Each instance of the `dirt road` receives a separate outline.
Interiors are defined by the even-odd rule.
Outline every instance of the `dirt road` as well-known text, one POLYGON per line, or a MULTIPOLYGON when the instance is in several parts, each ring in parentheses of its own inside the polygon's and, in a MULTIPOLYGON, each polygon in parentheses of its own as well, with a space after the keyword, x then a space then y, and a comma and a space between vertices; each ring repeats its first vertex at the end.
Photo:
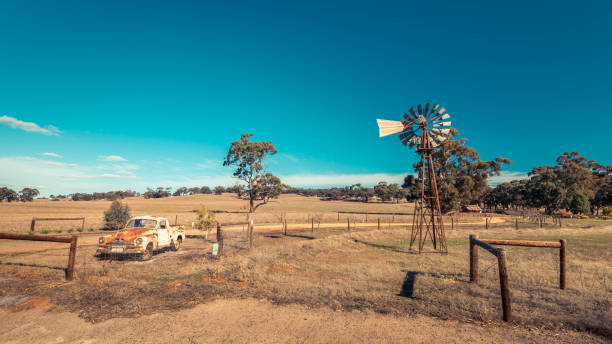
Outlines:
POLYGON ((453 321, 445 321, 423 316, 401 318, 392 316, 360 311, 346 312, 327 309, 309 309, 298 305, 276 306, 266 301, 250 299, 222 299, 177 312, 164 312, 132 319, 116 318, 97 324, 86 323, 75 314, 48 311, 50 304, 42 300, 32 300, 32 309, 14 313, 6 312, 0 313, 0 342, 8 344, 57 343, 217 343, 319 343, 323 342, 344 343, 509 343, 519 342, 540 343, 574 343, 583 342, 604 343, 603 339, 582 333, 566 332, 551 332, 508 327, 486 327, 453 321))

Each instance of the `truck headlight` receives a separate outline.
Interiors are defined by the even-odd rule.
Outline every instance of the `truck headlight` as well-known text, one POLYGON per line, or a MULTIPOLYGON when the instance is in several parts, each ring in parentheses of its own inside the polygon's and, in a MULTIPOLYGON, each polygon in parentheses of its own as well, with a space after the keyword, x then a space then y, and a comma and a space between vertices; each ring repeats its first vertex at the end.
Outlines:
POLYGON ((135 241, 136 245, 141 245, 143 242, 143 238, 137 238, 135 241))
POLYGON ((105 240, 104 237, 100 237, 99 239, 99 243, 102 244, 106 241, 105 240))

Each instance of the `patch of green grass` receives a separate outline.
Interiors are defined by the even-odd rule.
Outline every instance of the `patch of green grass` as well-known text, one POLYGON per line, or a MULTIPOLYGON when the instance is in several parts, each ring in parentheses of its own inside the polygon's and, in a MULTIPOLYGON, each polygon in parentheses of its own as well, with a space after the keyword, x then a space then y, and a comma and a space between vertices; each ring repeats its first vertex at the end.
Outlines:
POLYGON ((71 233, 75 231, 73 230, 75 229, 71 228, 66 231, 69 233, 71 233))
POLYGON ((88 230, 91 232, 95 231, 96 230, 92 227, 91 226, 88 230))
POLYGON ((43 230, 42 229, 41 234, 48 234, 49 232, 49 230, 43 230))
POLYGON ((57 233, 58 233, 58 234, 63 232, 63 230, 59 229, 58 229, 53 232, 57 233))
POLYGON ((32 231, 28 231, 27 233, 28 235, 32 235, 35 233, 32 231))
POLYGON ((78 227, 77 230, 79 232, 83 232, 84 230, 84 228, 80 227, 78 227))

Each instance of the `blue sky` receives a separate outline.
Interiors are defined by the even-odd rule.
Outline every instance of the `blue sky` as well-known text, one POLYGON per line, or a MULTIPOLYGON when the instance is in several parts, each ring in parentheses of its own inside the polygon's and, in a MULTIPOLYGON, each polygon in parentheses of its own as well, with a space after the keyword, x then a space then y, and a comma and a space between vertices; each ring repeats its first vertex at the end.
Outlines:
POLYGON ((220 165, 230 143, 244 132, 255 133, 254 140, 272 140, 280 153, 269 160, 268 169, 293 186, 345 185, 360 181, 368 186, 380 180, 399 181, 417 157, 394 137, 378 138, 375 118, 397 119, 412 106, 425 102, 440 103, 448 109, 455 126, 485 160, 504 155, 516 163, 505 169, 505 180, 522 175, 536 165, 551 164, 565 151, 577 151, 604 164, 610 164, 610 129, 612 125, 612 4, 608 1, 516 1, 503 3, 442 1, 330 2, 208 2, 102 1, 28 1, 0 2, 0 184, 16 188, 35 186, 44 194, 131 188, 141 191, 150 186, 232 185, 231 169, 220 165))

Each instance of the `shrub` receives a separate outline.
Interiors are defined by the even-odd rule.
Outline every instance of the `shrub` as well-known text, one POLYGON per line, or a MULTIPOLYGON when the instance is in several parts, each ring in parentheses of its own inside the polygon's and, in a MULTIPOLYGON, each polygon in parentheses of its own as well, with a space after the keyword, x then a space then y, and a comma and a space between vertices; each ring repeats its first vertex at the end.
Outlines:
POLYGON ((602 214, 605 216, 611 216, 612 214, 612 206, 607 206, 602 208, 602 214))
POLYGON ((75 229, 71 228, 66 231, 69 233, 71 233, 75 231, 73 230, 75 229))
POLYGON ((49 232, 49 230, 43 230, 42 229, 41 234, 48 234, 49 232))
POLYGON ((83 232, 84 230, 84 228, 80 227, 78 227, 77 230, 79 232, 83 232))
POLYGON ((214 213, 206 208, 203 204, 197 212, 198 216, 196 222, 196 228, 200 230, 206 230, 206 240, 210 231, 216 224, 214 217, 214 213))
POLYGON ((91 226, 88 230, 91 232, 95 231, 96 230, 92 227, 91 226))
POLYGON ((59 229, 55 230, 55 233, 59 233, 58 234, 63 232, 63 230, 62 229, 59 229))
POLYGON ((28 231, 27 233, 28 235, 32 235, 35 233, 32 231, 28 231))
POLYGON ((131 217, 129 207, 126 205, 122 205, 118 200, 114 200, 109 209, 104 212, 105 227, 109 229, 119 229, 124 226, 131 217))

